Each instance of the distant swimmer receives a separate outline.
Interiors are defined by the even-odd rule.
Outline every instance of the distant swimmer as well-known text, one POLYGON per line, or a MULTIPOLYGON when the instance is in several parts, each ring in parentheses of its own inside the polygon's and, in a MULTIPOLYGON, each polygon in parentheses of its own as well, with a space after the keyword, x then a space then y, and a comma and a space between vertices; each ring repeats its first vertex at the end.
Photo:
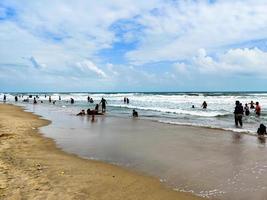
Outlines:
POLYGON ((87 99, 88 102, 90 102, 90 96, 88 96, 87 99))
POLYGON ((54 100, 53 103, 54 105, 56 102, 56 100, 54 100))
POLYGON ((267 135, 266 130, 266 126, 264 124, 260 124, 260 126, 257 131, 258 136, 261 137, 263 137, 266 133, 267 135))
POLYGON ((3 100, 5 103, 6 101, 6 95, 4 95, 3 100))
POLYGON ((205 100, 202 105, 202 108, 205 109, 207 108, 207 104, 205 100))
POLYGON ((246 102, 244 109, 246 117, 247 116, 251 115, 250 114, 250 111, 247 103, 246 102))
POLYGON ((195 104, 194 106, 193 104, 191 108, 195 108, 195 104))
POLYGON ((34 99, 33 103, 36 104, 37 104, 37 101, 35 96, 34 99))
POLYGON ((254 102, 252 101, 248 104, 250 104, 250 109, 254 109, 255 107, 254 106, 254 102))
POLYGON ((259 102, 256 102, 255 112, 257 116, 260 116, 261 112, 261 108, 259 104, 259 102))
POLYGON ((49 96, 49 103, 53 102, 52 101, 51 96, 49 96))
POLYGON ((71 104, 74 104, 74 99, 72 97, 70 100, 71 104))
POLYGON ((59 96, 59 101, 61 101, 61 96, 59 96))
POLYGON ((18 100, 18 96, 15 96, 15 102, 19 101, 18 100))
POLYGON ((127 98, 126 101, 127 104, 129 104, 129 98, 127 98))
POLYGON ((75 115, 77 116, 81 116, 86 115, 85 110, 81 110, 78 114, 75 115))
POLYGON ((238 123, 241 127, 243 126, 242 119, 244 111, 243 108, 242 104, 238 101, 237 100, 235 104, 236 104, 234 112, 235 116, 235 123, 236 127, 238 127, 238 123))
POLYGON ((138 117, 138 112, 134 109, 133 108, 132 116, 134 117, 138 117))
POLYGON ((123 103, 126 103, 127 99, 125 96, 123 101, 125 102, 123 103))
POLYGON ((106 106, 107 102, 103 97, 100 102, 102 109, 102 113, 106 111, 106 106))
POLYGON ((89 102, 91 103, 95 103, 94 102, 93 98, 90 98, 89 102))

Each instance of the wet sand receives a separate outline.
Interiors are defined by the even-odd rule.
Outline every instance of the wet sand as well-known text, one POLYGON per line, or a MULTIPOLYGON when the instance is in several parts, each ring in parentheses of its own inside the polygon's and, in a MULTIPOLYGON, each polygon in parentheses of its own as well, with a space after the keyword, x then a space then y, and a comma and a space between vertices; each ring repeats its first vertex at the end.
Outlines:
POLYGON ((91 119, 86 116, 80 117, 64 113, 64 109, 61 111, 50 106, 43 107, 39 105, 33 107, 37 113, 40 113, 53 121, 51 125, 42 128, 42 131, 45 136, 55 139, 56 144, 68 152, 73 153, 86 158, 93 158, 126 167, 132 170, 139 171, 162 180, 169 186, 179 191, 185 191, 206 197, 227 200, 231 199, 238 200, 260 200, 267 199, 267 157, 266 144, 260 141, 254 136, 215 129, 172 125, 138 119, 111 117, 109 116, 97 117, 95 122, 91 124, 91 119))
POLYGON ((149 177, 120 168, 116 166, 96 161, 88 160, 80 158, 74 155, 68 154, 57 148, 53 140, 42 137, 38 132, 38 128, 49 124, 49 121, 41 119, 37 116, 27 112, 24 112, 22 108, 11 105, 6 105, 0 104, 0 199, 30 199, 94 199, 98 200, 103 199, 119 199, 149 199, 153 200, 162 199, 166 200, 179 199, 200 199, 189 194, 176 192, 161 185, 157 179, 149 177))

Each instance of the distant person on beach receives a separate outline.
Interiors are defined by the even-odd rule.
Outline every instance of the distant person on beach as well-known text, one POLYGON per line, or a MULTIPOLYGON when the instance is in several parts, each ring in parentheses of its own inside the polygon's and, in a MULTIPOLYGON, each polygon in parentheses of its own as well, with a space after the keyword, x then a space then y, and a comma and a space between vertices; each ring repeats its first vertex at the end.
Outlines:
POLYGON ((59 101, 61 101, 61 96, 59 96, 59 101))
POLYGON ((102 109, 102 113, 106 111, 106 106, 107 102, 103 97, 100 102, 102 109))
POLYGON ((72 97, 70 100, 71 104, 74 104, 74 99, 72 97))
POLYGON ((52 101, 51 96, 49 96, 49 103, 53 102, 52 101))
POLYGON ((90 96, 88 96, 87 99, 88 102, 90 102, 90 96))
POLYGON ((195 108, 194 104, 193 106, 192 104, 192 108, 195 108))
POLYGON ((248 104, 250 104, 250 109, 254 109, 255 107, 254 106, 254 102, 252 101, 248 104))
POLYGON ((86 110, 82 110, 75 116, 82 116, 86 114, 85 111, 86 110))
POLYGON ((255 112, 257 116, 260 116, 261 112, 261 108, 259 104, 259 102, 256 102, 255 112))
POLYGON ((129 104, 129 98, 127 98, 126 101, 127 104, 129 104))
POLYGON ((54 105, 56 102, 56 100, 54 100, 53 103, 54 105))
POLYGON ((6 95, 4 95, 3 100, 5 103, 6 101, 6 95))
POLYGON ((94 102, 93 98, 90 98, 89 102, 91 103, 95 103, 94 102))
POLYGON ((235 104, 236 104, 234 112, 235 116, 235 123, 236 127, 238 127, 238 123, 241 127, 243 126, 242 119, 244 111, 243 108, 242 104, 238 101, 237 100, 235 104))
POLYGON ((202 105, 202 108, 205 109, 207 108, 207 104, 205 100, 202 105))
POLYGON ((260 124, 260 126, 257 131, 258 136, 264 136, 266 133, 267 135, 266 130, 266 126, 264 124, 260 124))
POLYGON ((15 96, 15 102, 19 101, 18 100, 18 96, 15 96))
POLYGON ((124 97, 124 103, 126 103, 127 99, 128 98, 124 97))
POLYGON ((249 116, 250 112, 249 108, 247 103, 246 102, 244 109, 246 117, 247 116, 249 116))
POLYGON ((35 96, 34 99, 33 103, 36 104, 37 104, 37 101, 35 96))
POLYGON ((134 117, 138 117, 138 112, 134 109, 133 108, 132 116, 134 117))

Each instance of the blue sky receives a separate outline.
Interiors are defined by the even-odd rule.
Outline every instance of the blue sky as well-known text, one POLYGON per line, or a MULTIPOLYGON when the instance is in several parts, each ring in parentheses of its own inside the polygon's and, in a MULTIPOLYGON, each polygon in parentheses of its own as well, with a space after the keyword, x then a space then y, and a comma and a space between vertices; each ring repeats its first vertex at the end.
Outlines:
POLYGON ((25 1, 13 0, 0 0, 0 91, 236 91, 254 91, 266 90, 267 78, 267 0, 212 0, 179 0, 152 0, 148 1, 138 0, 103 0, 99 1, 81 0, 29 0, 25 1))

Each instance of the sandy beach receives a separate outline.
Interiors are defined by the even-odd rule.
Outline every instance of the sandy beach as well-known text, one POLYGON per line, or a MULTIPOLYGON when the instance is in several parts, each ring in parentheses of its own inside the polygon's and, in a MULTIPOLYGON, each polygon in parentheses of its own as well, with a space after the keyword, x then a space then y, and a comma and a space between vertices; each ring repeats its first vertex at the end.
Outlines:
POLYGON ((11 105, 0 104, 0 176, 0 199, 92 199, 149 199, 153 200, 158 199, 200 199, 189 194, 177 192, 165 187, 156 179, 133 172, 105 163, 80 158, 74 155, 68 154, 57 148, 53 140, 42 137, 38 132, 38 128, 49 124, 49 121, 41 119, 32 113, 24 112, 22 108, 11 105))

